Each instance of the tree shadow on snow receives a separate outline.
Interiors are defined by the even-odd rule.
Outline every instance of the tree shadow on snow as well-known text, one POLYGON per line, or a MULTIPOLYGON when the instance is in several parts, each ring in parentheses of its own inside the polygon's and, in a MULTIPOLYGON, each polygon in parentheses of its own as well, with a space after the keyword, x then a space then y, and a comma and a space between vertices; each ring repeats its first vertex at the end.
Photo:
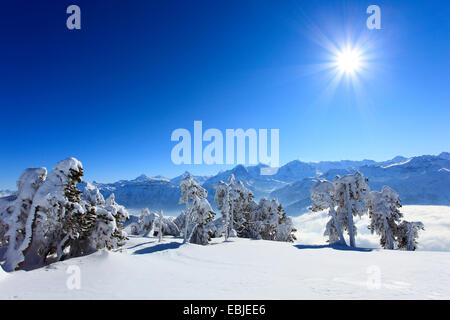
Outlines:
POLYGON ((331 244, 327 245, 295 245, 293 246, 299 249, 317 249, 330 248, 335 250, 350 251, 366 252, 370 252, 374 250, 375 249, 369 248, 365 248, 351 247, 346 245, 338 244, 331 244))
POLYGON ((157 241, 155 240, 151 241, 145 242, 138 244, 137 244, 133 246, 125 248, 125 249, 130 250, 135 248, 138 247, 149 244, 154 243, 157 241))
POLYGON ((134 255, 139 254, 148 254, 156 252, 161 251, 172 249, 176 249, 180 247, 182 244, 183 243, 175 242, 172 242, 168 243, 164 243, 149 247, 137 250, 133 253, 134 255))

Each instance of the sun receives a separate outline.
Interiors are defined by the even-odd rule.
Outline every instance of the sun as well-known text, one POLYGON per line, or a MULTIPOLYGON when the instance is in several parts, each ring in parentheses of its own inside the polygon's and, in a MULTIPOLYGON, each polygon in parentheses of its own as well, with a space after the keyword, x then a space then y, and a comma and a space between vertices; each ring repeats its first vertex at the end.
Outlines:
POLYGON ((353 49, 346 49, 346 50, 338 52, 336 56, 336 65, 340 72, 348 74, 353 74, 356 72, 360 71, 361 67, 361 55, 357 50, 353 49))

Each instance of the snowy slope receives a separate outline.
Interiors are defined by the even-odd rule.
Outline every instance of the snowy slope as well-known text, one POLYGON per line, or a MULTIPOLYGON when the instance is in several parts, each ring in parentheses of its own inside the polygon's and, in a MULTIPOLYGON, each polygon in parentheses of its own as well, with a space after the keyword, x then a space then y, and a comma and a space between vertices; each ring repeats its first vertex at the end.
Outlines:
MULTIPOLYGON (((296 219, 300 232, 300 241, 294 244, 280 242, 234 238, 225 244, 222 238, 214 239, 213 244, 207 246, 181 245, 181 239, 167 238, 160 244, 153 238, 132 237, 121 252, 102 252, 53 264, 48 267, 27 272, 21 271, 7 274, 0 270, 0 299, 307 299, 450 299, 450 252, 417 251, 413 252, 372 249, 346 250, 324 246, 320 235, 323 231, 320 221, 305 215, 296 219), (77 268, 80 272, 80 289, 69 289, 67 283, 77 268), (313 245, 307 245, 313 233, 317 236, 313 245)), ((446 241, 450 251, 450 207, 413 206, 404 208, 406 217, 413 219, 428 217, 424 221, 427 230, 419 239, 421 248, 430 245, 431 241, 446 241)), ((360 235, 356 242, 361 246, 366 240, 364 235, 360 235)), ((357 229, 362 230, 361 221, 357 229)))
POLYGON ((317 247, 311 247, 259 240, 235 239, 225 244, 218 238, 213 245, 206 246, 190 245, 180 245, 180 240, 167 239, 161 244, 157 244, 154 239, 134 238, 128 243, 126 252, 99 252, 89 256, 58 263, 47 268, 26 272, 22 271, 0 276, 0 299, 7 299, 450 299, 450 252, 413 252, 380 250, 368 251, 351 251, 317 247), (69 289, 66 284, 70 275, 71 266, 79 266, 81 285, 80 289, 69 289))

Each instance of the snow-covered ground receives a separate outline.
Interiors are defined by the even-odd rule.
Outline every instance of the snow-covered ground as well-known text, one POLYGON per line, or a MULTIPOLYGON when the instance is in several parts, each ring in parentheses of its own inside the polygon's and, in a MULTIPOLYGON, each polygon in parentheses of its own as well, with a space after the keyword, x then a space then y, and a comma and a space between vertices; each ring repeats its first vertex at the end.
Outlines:
MULTIPOLYGON (((324 246, 320 234, 324 231, 317 226, 316 239, 311 236, 312 226, 320 223, 320 218, 303 216, 304 220, 296 219, 301 235, 297 244, 234 238, 225 244, 222 239, 215 239, 211 245, 203 246, 189 244, 181 246, 181 239, 167 238, 160 244, 153 238, 131 237, 121 252, 98 252, 94 254, 57 263, 44 268, 28 272, 22 271, 7 274, 0 270, 0 299, 207 299, 450 299, 450 252, 424 251, 409 252, 374 249, 346 250, 324 246), (80 289, 73 287, 79 271, 80 289), (305 244, 314 241, 314 246, 305 244), (302 230, 309 231, 302 235, 302 230)), ((450 212, 448 207, 413 206, 404 208, 406 219, 423 221, 427 230, 419 237, 420 245, 434 249, 443 249, 434 245, 439 239, 448 240, 450 212)), ((364 235, 357 240, 360 246, 366 243, 364 235)), ((361 221, 357 228, 362 231, 361 221)))

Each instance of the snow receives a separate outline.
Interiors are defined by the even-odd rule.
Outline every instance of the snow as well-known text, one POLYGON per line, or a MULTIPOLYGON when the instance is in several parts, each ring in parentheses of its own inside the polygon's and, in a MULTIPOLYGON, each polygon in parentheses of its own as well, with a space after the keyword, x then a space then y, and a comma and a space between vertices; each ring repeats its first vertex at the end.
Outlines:
POLYGON ((181 245, 181 239, 166 238, 160 245, 154 238, 132 238, 126 246, 126 252, 98 252, 89 256, 56 263, 49 267, 28 272, 18 271, 0 281, 0 299, 287 299, 446 299, 450 298, 450 253, 434 252, 415 252, 378 250, 372 251, 352 251, 315 247, 303 247, 281 242, 235 238, 228 242, 216 238, 213 245, 203 246, 189 244, 181 245), (72 265, 78 266, 80 271, 80 289, 69 289, 66 284, 71 274, 66 273, 72 265), (371 275, 372 270, 380 272, 380 289, 373 288, 371 275))
POLYGON ((401 162, 395 163, 394 163, 384 166, 381 167, 384 168, 384 169, 396 166, 401 166, 406 164, 410 162, 413 158, 410 158, 406 160, 401 162))
MULTIPOLYGON (((225 243, 222 238, 217 238, 209 245, 181 244, 183 239, 164 237, 162 244, 155 238, 131 237, 123 249, 114 252, 100 251, 91 255, 55 263, 47 267, 31 271, 19 271, 8 274, 0 271, 0 299, 450 299, 450 252, 381 250, 333 248, 321 245, 324 239, 312 245, 305 244, 305 234, 312 233, 311 224, 320 224, 321 218, 308 220, 304 219, 299 227, 300 242, 293 243, 235 238, 225 243), (78 268, 80 272, 80 289, 70 289, 67 284, 78 268)), ((424 221, 426 231, 419 236, 419 247, 423 250, 434 246, 430 241, 438 235, 450 235, 450 208, 435 206, 408 206, 402 208, 406 219, 424 221)), ((359 221, 357 244, 365 247, 366 236, 359 221)), ((443 238, 448 247, 450 238, 443 238)), ((316 232, 320 235, 323 231, 323 227, 316 232)), ((313 213, 317 218, 321 213, 313 213)))

